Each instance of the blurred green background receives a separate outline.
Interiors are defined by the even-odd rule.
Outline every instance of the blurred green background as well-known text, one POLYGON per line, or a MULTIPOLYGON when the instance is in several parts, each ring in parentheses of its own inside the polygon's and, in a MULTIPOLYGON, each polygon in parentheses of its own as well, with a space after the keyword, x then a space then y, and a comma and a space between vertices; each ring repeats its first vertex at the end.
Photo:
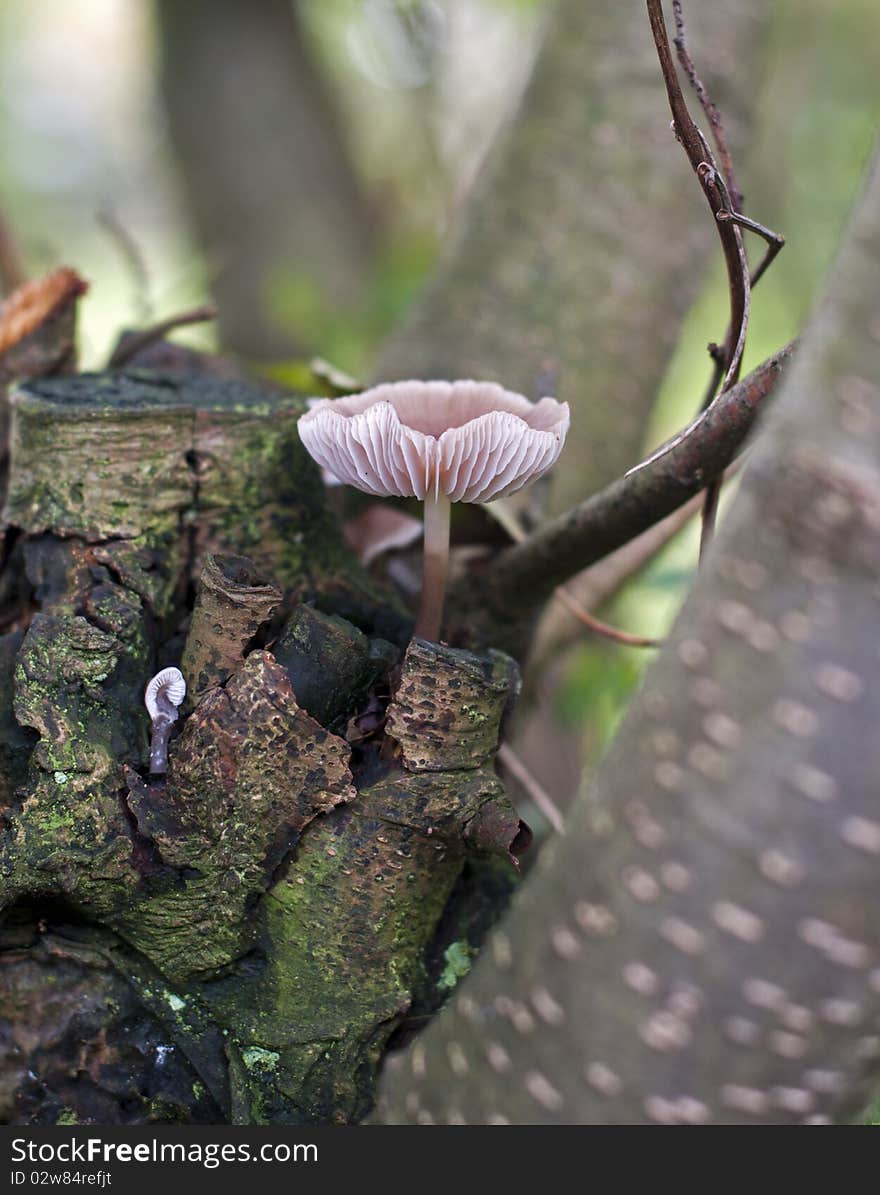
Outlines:
MULTIPOLYGON (((545 0, 137 0, 4 0, 0 8, 0 211, 15 233, 32 275, 66 262, 93 283, 82 309, 82 359, 86 368, 101 364, 120 329, 174 313, 217 294, 224 312, 223 341, 281 379, 301 377, 301 362, 316 352, 355 376, 367 376, 378 345, 417 293, 449 235, 498 130, 513 110, 536 50, 545 0), (285 163, 299 143, 305 168, 290 173, 285 163)), ((857 190, 880 115, 880 7, 875 0, 768 0, 772 14, 759 126, 738 169, 751 215, 787 236, 787 247, 755 295, 746 367, 765 357, 800 330, 857 190)), ((543 699, 561 732, 577 741, 579 762, 596 760, 651 654, 584 638, 558 664, 543 699)), ((720 260, 686 326, 644 441, 647 451, 693 416, 708 375, 707 341, 721 339, 726 322, 726 291, 720 260)), ((696 562, 696 529, 690 526, 619 595, 607 617, 637 632, 664 635, 679 606, 696 562)), ((216 329, 204 326, 179 334, 201 348, 215 344, 216 329)), ((528 762, 541 775, 540 752, 528 762)), ((573 793, 555 793, 563 807, 573 793)))

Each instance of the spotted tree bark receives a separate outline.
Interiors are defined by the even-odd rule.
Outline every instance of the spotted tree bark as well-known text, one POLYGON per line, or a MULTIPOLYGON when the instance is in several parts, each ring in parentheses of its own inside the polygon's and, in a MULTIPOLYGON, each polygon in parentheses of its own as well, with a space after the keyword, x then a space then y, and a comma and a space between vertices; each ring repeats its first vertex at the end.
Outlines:
POLYGON ((760 440, 738 497, 667 645, 649 672, 613 747, 561 838, 545 851, 511 912, 454 1001, 387 1075, 382 1117, 392 1123, 821 1123, 853 1115, 865 1101, 880 1060, 880 928, 876 917, 880 852, 877 725, 880 708, 877 650, 880 527, 880 170, 876 164, 829 284, 785 385, 777 416, 760 440))

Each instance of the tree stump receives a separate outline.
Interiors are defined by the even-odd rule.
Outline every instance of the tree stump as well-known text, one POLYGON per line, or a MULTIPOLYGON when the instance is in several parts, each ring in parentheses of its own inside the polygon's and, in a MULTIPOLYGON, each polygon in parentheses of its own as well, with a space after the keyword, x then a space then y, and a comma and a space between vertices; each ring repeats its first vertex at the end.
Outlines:
POLYGON ((295 433, 302 402, 230 381, 136 372, 33 380, 12 392, 11 466, 5 516, 5 573, 15 573, 0 643, 0 905, 0 986, 10 1048, 0 1059, 0 1117, 16 1123, 343 1122, 359 1119, 371 1106, 375 1073, 384 1048, 429 980, 425 960, 468 856, 517 850, 522 829, 492 768, 501 719, 517 688, 513 662, 415 641, 402 656, 404 619, 352 560, 325 506, 321 481, 295 433), (150 777, 144 687, 157 668, 182 662, 191 690, 170 744, 167 778, 150 777), (411 744, 427 743, 428 764, 411 744))

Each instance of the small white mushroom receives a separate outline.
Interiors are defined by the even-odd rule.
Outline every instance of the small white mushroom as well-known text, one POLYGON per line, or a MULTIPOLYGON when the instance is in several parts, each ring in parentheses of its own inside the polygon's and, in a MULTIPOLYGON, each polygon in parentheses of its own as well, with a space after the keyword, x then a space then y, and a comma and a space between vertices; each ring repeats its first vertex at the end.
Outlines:
POLYGON ((414 631, 423 638, 436 640, 440 634, 448 564, 451 502, 485 503, 515 492, 551 469, 562 450, 569 424, 569 406, 546 396, 536 404, 491 382, 407 381, 377 386, 359 394, 315 403, 298 423, 301 440, 318 464, 340 481, 377 496, 419 497, 425 504, 422 597, 414 631))
POLYGON ((180 670, 175 667, 168 667, 156 674, 147 685, 144 698, 146 707, 152 721, 152 732, 150 754, 150 772, 159 776, 167 771, 167 750, 171 728, 178 717, 179 709, 186 695, 186 682, 180 670))

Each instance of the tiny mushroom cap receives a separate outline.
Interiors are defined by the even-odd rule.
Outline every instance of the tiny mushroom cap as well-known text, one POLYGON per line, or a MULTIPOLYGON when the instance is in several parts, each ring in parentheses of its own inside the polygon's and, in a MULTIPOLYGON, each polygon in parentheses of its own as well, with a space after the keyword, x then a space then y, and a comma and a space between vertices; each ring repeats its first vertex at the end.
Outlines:
POLYGON ((548 396, 535 403, 492 382, 462 381, 407 381, 376 386, 359 394, 312 403, 298 423, 300 438, 311 455, 331 478, 377 496, 417 497, 425 501, 423 585, 415 633, 430 640, 439 638, 449 554, 450 502, 486 503, 513 493, 550 470, 562 450, 569 424, 569 406, 548 396))
POLYGON ((569 425, 569 406, 547 397, 535 403, 492 382, 460 381, 407 381, 376 386, 357 395, 315 402, 298 423, 301 440, 316 461, 340 481, 377 496, 399 496, 482 503, 513 493, 546 472, 558 460, 569 425))
POLYGON ((177 667, 169 667, 162 670, 151 679, 145 690, 145 705, 153 723, 159 717, 176 719, 176 708, 182 704, 186 694, 186 683, 182 673, 177 667))

